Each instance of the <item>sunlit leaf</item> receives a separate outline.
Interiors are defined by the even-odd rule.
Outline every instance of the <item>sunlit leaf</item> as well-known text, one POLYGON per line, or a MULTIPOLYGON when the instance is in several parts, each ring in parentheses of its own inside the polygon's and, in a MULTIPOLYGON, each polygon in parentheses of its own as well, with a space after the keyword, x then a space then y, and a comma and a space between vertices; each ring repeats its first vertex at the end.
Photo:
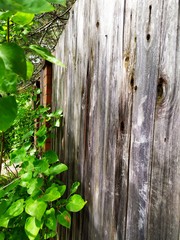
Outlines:
POLYGON ((51 4, 44 0, 39 1, 35 0, 1 0, 0 3, 0 9, 7 10, 17 11, 18 12, 33 13, 37 14, 38 13, 42 13, 52 11, 54 10, 53 6, 51 4))
POLYGON ((27 79, 30 80, 33 74, 34 70, 34 66, 30 61, 26 61, 27 67, 27 79))
POLYGON ((60 198, 64 193, 66 189, 66 185, 64 185, 60 186, 56 184, 52 184, 52 186, 48 188, 45 192, 44 196, 41 197, 41 200, 49 202, 50 200, 51 202, 56 200, 60 198))
POLYGON ((36 45, 30 45, 29 48, 35 52, 41 57, 46 60, 50 62, 58 65, 62 67, 65 67, 65 65, 59 60, 49 52, 46 48, 36 45))
POLYGON ((42 225, 42 223, 34 217, 30 217, 26 219, 25 226, 25 231, 27 235, 30 240, 35 240, 36 236, 37 236, 42 225))
POLYGON ((8 224, 10 220, 11 219, 3 215, 1 216, 0 217, 0 227, 2 227, 7 228, 8 226, 8 224))
POLYGON ((24 199, 20 199, 16 201, 12 203, 12 204, 7 210, 5 213, 5 216, 12 218, 18 216, 23 212, 24 208, 24 199))
POLYGON ((45 221, 45 225, 51 230, 55 231, 56 229, 56 223, 55 210, 56 209, 52 208, 48 210, 47 210, 45 214, 46 219, 45 221))
POLYGON ((70 212, 64 211, 63 212, 57 215, 57 219, 59 223, 60 224, 65 227, 68 228, 72 227, 71 226, 71 217, 69 213, 70 212))
POLYGON ((28 24, 31 23, 34 17, 34 14, 32 13, 28 13, 18 12, 10 19, 15 23, 23 26, 28 24))
POLYGON ((76 194, 74 194, 74 195, 70 197, 66 206, 66 209, 71 212, 77 212, 81 210, 85 205, 87 202, 88 201, 84 201, 82 197, 80 195, 76 194))
POLYGON ((68 168, 65 164, 64 164, 60 163, 54 166, 50 167, 49 171, 49 175, 56 175, 61 173, 69 169, 68 168))
POLYGON ((1 131, 5 131, 11 126, 17 115, 17 105, 16 100, 14 96, 6 96, 8 97, 4 97, 0 98, 0 111, 1 115, 0 120, 0 129, 1 131))
POLYGON ((77 190, 80 185, 80 183, 78 182, 74 182, 71 187, 70 190, 70 194, 74 194, 77 190))
POLYGON ((47 204, 45 202, 40 200, 28 199, 26 203, 25 210, 28 215, 29 213, 29 215, 34 217, 40 221, 42 217, 43 216, 45 211, 47 207, 47 204))
POLYGON ((35 179, 31 179, 29 183, 28 189, 27 190, 28 194, 30 194, 32 196, 38 193, 39 191, 40 193, 40 190, 43 184, 43 179, 41 178, 33 178, 35 179))

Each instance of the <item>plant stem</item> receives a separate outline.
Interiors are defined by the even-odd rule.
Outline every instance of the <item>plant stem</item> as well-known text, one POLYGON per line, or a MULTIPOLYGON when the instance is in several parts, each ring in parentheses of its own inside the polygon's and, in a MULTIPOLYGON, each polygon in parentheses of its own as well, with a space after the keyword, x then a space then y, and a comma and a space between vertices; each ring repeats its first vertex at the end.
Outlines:
POLYGON ((7 42, 11 41, 10 40, 10 30, 9 17, 7 20, 7 42))
POLYGON ((1 145, 0 158, 0 176, 1 174, 2 168, 3 158, 4 144, 4 132, 2 132, 1 141, 1 145))

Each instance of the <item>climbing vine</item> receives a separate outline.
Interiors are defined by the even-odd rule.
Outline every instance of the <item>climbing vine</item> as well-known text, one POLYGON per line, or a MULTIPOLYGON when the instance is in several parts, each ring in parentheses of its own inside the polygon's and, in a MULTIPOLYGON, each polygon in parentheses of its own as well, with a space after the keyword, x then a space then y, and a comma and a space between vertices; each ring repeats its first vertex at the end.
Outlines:
POLYGON ((46 47, 35 44, 28 44, 27 37, 38 15, 55 10, 54 4, 59 4, 63 7, 67 6, 65 0, 6 0, 0 0, 0 19, 1 23, 0 32, 0 110, 1 114, 0 121, 0 134, 1 138, 0 161, 0 240, 9 239, 7 240, 28 239, 32 240, 45 239, 49 239, 57 235, 57 223, 69 229, 71 225, 71 217, 70 212, 76 212, 81 210, 86 203, 80 195, 76 193, 80 184, 79 182, 74 182, 68 192, 65 184, 56 177, 69 169, 65 164, 59 162, 58 156, 51 150, 44 152, 43 148, 52 128, 58 126, 62 116, 62 110, 51 113, 48 108, 40 106, 32 110, 31 102, 37 93, 24 93, 23 97, 19 93, 19 87, 31 81, 38 59, 41 58, 58 65, 64 67, 63 63, 54 57, 46 47), (34 120, 39 119, 39 128, 35 133, 34 126, 34 120), (9 173, 4 177, 1 173, 3 164, 9 173), (36 145, 31 139, 36 136, 36 145), (30 117, 27 121, 23 118, 28 115, 30 117), (49 122, 48 127, 45 123, 49 122), (37 54, 38 58, 34 57, 37 54))

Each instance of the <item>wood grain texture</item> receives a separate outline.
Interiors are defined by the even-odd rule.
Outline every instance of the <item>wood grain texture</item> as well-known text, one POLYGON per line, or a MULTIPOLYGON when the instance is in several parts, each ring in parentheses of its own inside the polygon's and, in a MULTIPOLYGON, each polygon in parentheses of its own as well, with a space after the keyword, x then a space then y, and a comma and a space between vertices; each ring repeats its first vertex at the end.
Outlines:
POLYGON ((57 66, 53 66, 53 109, 62 108, 64 113, 63 131, 57 130, 53 145, 60 157, 69 167, 66 183, 70 186, 74 180, 79 180, 81 184, 81 193, 88 202, 84 210, 73 218, 72 230, 61 229, 59 239, 65 240, 178 240, 179 236, 180 205, 179 192, 180 169, 179 164, 180 152, 179 148, 180 138, 180 85, 179 81, 180 75, 179 62, 180 58, 179 29, 179 0, 149 0, 145 1, 133 0, 116 0, 112 1, 104 0, 79 0, 73 7, 69 21, 57 45, 55 54, 67 67, 63 69, 57 66))

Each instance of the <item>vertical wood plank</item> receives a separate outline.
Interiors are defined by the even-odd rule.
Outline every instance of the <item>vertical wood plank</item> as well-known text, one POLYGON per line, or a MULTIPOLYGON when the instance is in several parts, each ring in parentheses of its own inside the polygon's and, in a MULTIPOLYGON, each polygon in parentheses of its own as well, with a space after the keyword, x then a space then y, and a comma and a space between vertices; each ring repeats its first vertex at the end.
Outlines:
POLYGON ((152 175, 151 184, 149 218, 149 234, 148 239, 162 239, 166 240, 171 239, 179 239, 179 223, 180 201, 179 197, 180 193, 179 181, 180 177, 179 158, 180 151, 178 146, 180 142, 180 117, 179 108, 180 100, 179 96, 180 92, 179 74, 180 74, 179 62, 180 58, 179 41, 180 41, 179 22, 180 15, 179 14, 179 1, 164 1, 163 8, 161 36, 160 57, 157 95, 154 139, 153 150, 152 175))

